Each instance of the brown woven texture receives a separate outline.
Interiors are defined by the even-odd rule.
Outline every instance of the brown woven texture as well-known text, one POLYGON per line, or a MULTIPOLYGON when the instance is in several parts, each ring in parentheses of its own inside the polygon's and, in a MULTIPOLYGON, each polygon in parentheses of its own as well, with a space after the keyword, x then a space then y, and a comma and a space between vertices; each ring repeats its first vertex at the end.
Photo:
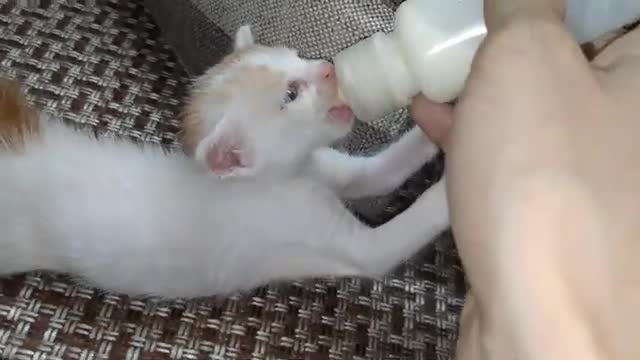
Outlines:
MULTIPOLYGON (((190 301, 157 302, 150 300, 138 300, 76 284, 65 276, 45 273, 32 273, 0 280, 0 359, 422 359, 450 359, 465 287, 454 245, 449 236, 445 236, 388 276, 380 279, 324 279, 266 286, 251 293, 224 299, 209 298, 190 301)), ((41 0, 38 7, 19 7, 17 1, 0 0, 0 77, 19 79, 25 84, 28 99, 39 107, 69 122, 86 125, 104 133, 176 147, 177 112, 186 93, 189 77, 164 41, 141 0, 97 0, 95 5, 79 0, 41 0)), ((362 216, 371 223, 381 223, 403 209, 440 174, 441 169, 435 163, 406 184, 380 212, 362 216)), ((226 45, 222 42, 210 48, 223 51, 226 45)), ((225 40, 225 33, 207 34, 225 40)))

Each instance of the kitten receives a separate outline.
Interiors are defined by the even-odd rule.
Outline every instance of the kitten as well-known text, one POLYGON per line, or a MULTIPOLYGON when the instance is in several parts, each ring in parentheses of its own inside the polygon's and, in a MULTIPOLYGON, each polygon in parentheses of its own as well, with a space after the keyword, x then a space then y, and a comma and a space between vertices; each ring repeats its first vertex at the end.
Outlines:
POLYGON ((430 188, 409 208, 381 227, 371 228, 361 223, 345 208, 340 198, 380 195, 392 190, 439 152, 437 147, 415 128, 375 157, 351 157, 327 146, 350 131, 354 118, 349 108, 337 98, 334 68, 327 62, 301 59, 290 49, 255 45, 249 27, 242 27, 237 33, 234 52, 197 81, 185 112, 184 145, 191 156, 163 151, 159 146, 139 146, 123 140, 98 139, 59 122, 48 121, 44 115, 32 116, 16 89, 3 84, 0 103, 0 238, 0 274, 11 274, 39 269, 67 273, 84 279, 104 290, 132 295, 148 295, 168 298, 222 295, 254 288, 272 281, 328 276, 352 276, 371 277, 384 274, 420 249, 449 225, 444 178, 430 188))

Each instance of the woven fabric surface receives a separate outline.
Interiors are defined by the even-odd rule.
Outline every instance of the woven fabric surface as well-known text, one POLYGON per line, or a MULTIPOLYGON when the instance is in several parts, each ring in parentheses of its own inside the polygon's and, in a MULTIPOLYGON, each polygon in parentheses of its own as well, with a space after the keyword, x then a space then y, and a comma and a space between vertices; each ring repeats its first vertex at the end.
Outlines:
MULTIPOLYGON (((426 359, 450 359, 453 349, 459 312, 462 306, 465 288, 464 279, 451 238, 446 233, 431 246, 386 277, 378 279, 326 279, 265 286, 250 293, 222 299, 210 298, 187 301, 160 302, 134 299, 80 285, 61 275, 38 272, 0 279, 0 359, 426 359)), ((163 144, 172 149, 179 147, 175 136, 179 126, 176 116, 186 92, 190 77, 162 38, 172 36, 171 32, 159 32, 142 0, 100 0, 94 1, 42 0, 37 7, 19 6, 20 1, 0 0, 0 77, 22 80, 31 103, 63 120, 89 127, 107 135, 125 136, 134 140, 163 144)), ((405 207, 439 175, 441 161, 420 172, 389 200, 382 211, 362 217, 373 224, 384 222, 405 207)), ((375 143, 350 140, 347 148, 357 151, 368 151, 394 137, 381 130, 382 135, 375 143)), ((400 133, 408 120, 396 113, 395 122, 405 124, 392 131, 400 133)), ((209 48, 225 51, 225 39, 209 48)), ((227 39, 224 31, 209 36, 227 39)), ((371 134, 371 129, 363 127, 360 134, 371 134)), ((391 10, 383 15, 388 21, 391 10)), ((321 38, 312 39, 322 45, 321 38)))

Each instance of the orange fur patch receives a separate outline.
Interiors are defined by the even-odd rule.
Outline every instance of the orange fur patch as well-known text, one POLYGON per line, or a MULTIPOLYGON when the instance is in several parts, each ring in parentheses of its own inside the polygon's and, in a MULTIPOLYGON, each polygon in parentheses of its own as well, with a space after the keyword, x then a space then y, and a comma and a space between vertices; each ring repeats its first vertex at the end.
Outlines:
POLYGON ((30 107, 24 97, 19 83, 11 80, 0 79, 0 149, 5 150, 20 150, 24 145, 26 139, 36 135, 39 131, 39 125, 37 113, 30 107))
POLYGON ((279 73, 262 66, 248 66, 238 69, 239 74, 229 82, 216 87, 207 87, 221 75, 231 71, 231 67, 241 62, 244 57, 266 51, 274 51, 270 48, 256 45, 249 48, 233 52, 225 57, 222 61, 210 69, 199 79, 179 116, 182 124, 181 129, 178 135, 184 150, 187 154, 192 155, 198 144, 205 135, 202 126, 202 109, 206 108, 206 104, 224 104, 231 100, 235 94, 244 94, 248 106, 252 106, 251 99, 258 97, 251 95, 251 91, 272 87, 286 75, 279 73))
POLYGON ((208 70, 199 81, 200 83, 195 86, 179 116, 182 125, 178 135, 184 150, 187 154, 192 155, 198 143, 201 139, 202 134, 201 123, 202 120, 199 111, 203 106, 207 98, 215 97, 217 94, 208 93, 204 94, 196 86, 212 81, 216 77, 228 70, 233 64, 240 61, 243 55, 252 48, 240 51, 235 51, 223 58, 221 62, 208 70))
POLYGON ((193 155, 198 142, 200 141, 200 133, 201 119, 197 109, 199 108, 195 99, 189 99, 189 101, 179 115, 182 124, 178 136, 179 140, 181 143, 184 151, 189 155, 193 155))

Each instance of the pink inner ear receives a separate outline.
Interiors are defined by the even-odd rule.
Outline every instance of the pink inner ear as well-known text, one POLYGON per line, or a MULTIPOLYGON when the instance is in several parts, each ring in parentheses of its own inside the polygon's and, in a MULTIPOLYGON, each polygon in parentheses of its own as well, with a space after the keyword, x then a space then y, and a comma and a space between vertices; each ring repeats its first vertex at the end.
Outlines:
POLYGON ((239 149, 233 147, 216 144, 211 148, 207 154, 207 163, 210 170, 215 173, 230 173, 236 168, 243 166, 239 149))

